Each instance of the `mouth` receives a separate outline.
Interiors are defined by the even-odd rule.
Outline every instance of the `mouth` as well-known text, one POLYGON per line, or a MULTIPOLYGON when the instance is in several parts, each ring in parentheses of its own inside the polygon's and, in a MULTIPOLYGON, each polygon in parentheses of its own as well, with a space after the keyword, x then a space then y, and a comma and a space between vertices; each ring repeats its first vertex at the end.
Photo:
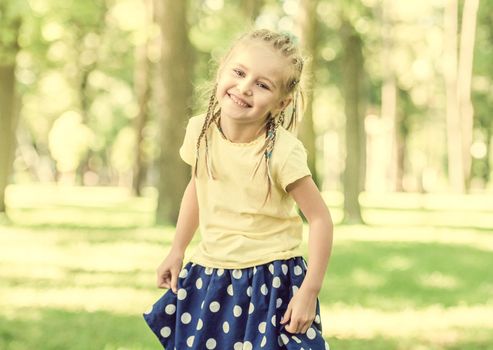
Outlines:
POLYGON ((248 108, 252 107, 252 106, 242 99, 233 94, 229 93, 227 93, 228 97, 237 105, 243 108, 248 108))

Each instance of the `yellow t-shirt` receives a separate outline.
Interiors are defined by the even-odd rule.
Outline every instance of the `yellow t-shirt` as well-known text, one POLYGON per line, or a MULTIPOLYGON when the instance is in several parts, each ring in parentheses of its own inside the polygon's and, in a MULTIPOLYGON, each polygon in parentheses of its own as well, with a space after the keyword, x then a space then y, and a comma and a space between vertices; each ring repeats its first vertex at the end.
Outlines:
MULTIPOLYGON (((306 150, 301 142, 292 134, 282 127, 278 128, 271 160, 271 173, 274 183, 272 187, 271 198, 262 207, 268 188, 264 159, 253 179, 251 176, 257 163, 262 156, 259 152, 265 142, 265 134, 248 143, 233 143, 223 137, 217 126, 213 124, 207 132, 209 153, 215 181, 208 177, 205 165, 205 143, 203 138, 199 151, 198 174, 195 181, 199 208, 199 226, 201 240, 190 261, 207 267, 236 269, 254 266, 280 259, 286 259, 301 255, 300 246, 302 239, 302 220, 295 208, 295 202, 285 189, 291 183, 303 177, 311 175, 307 162, 306 150)), ((185 162, 193 166, 195 165, 197 141, 203 126, 205 115, 191 117, 188 124, 183 144, 180 149, 180 155, 185 162)))

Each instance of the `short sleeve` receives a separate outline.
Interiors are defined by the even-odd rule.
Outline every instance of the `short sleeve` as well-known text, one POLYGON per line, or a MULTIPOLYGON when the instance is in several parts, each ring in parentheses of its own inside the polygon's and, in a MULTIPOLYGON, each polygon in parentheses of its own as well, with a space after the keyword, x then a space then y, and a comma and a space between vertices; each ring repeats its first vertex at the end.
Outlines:
POLYGON ((193 166, 195 162, 196 147, 197 141, 196 123, 197 121, 195 116, 189 120, 186 130, 183 142, 179 150, 179 153, 182 159, 189 165, 193 166))
POLYGON ((283 189, 286 191, 286 187, 297 180, 306 176, 311 176, 311 172, 308 166, 307 161, 307 153, 302 143, 301 142, 297 142, 294 147, 288 155, 286 160, 282 166, 279 172, 279 181, 283 189))

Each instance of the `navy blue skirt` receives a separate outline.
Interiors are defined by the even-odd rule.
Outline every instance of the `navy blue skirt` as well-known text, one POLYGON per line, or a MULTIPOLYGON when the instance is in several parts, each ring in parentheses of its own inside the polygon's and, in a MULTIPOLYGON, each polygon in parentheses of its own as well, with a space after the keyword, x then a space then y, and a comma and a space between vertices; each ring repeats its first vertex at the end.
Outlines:
POLYGON ((172 350, 192 349, 199 350, 211 349, 224 350, 250 350, 255 349, 276 350, 280 349, 293 350, 322 350, 330 348, 322 336, 319 301, 317 300, 315 321, 305 334, 292 334, 285 330, 285 325, 281 325, 280 321, 286 310, 289 302, 302 283, 306 273, 306 262, 301 256, 285 260, 279 260, 253 267, 241 269, 223 269, 206 267, 190 262, 181 270, 178 281, 178 291, 176 295, 169 289, 144 315, 145 320, 165 349, 172 350))

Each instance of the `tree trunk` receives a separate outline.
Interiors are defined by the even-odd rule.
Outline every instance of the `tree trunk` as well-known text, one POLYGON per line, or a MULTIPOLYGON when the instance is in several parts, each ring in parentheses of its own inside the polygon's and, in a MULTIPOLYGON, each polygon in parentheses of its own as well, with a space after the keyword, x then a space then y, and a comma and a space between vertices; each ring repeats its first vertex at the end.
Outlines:
POLYGON ((409 101, 409 96, 406 91, 400 90, 399 96, 399 100, 403 106, 396 111, 396 173, 395 190, 401 192, 405 190, 404 183, 405 167, 407 155, 407 151, 408 139, 410 131, 410 124, 408 108, 406 108, 407 102, 413 103, 409 101))
POLYGON ((16 146, 16 133, 19 111, 18 97, 16 91, 16 80, 15 76, 16 64, 15 58, 19 48, 17 40, 21 23, 21 20, 18 18, 13 20, 6 26, 0 29, 10 31, 12 35, 9 42, 0 42, 0 141, 0 212, 6 212, 5 197, 5 191, 10 179, 16 146))
MULTIPOLYGON (((144 129, 149 118, 149 109, 148 107, 151 94, 150 73, 151 63, 148 57, 148 51, 150 43, 150 33, 148 30, 146 40, 135 48, 135 58, 134 87, 139 109, 134 125, 136 137, 136 144, 132 185, 132 190, 135 195, 141 196, 141 191, 147 171, 146 164, 143 157, 144 129)), ((147 12, 147 19, 149 24, 153 22, 153 8, 152 0, 144 0, 144 4, 147 12)))
POLYGON ((462 149, 463 140, 462 142, 461 124, 457 98, 457 17, 458 7, 457 0, 448 0, 445 11, 444 36, 444 56, 443 67, 446 84, 446 110, 447 132, 448 162, 448 169, 450 185, 455 192, 464 193, 464 179, 462 149))
POLYGON ((462 133, 462 157, 463 171, 465 183, 465 188, 469 189, 471 170, 471 156, 470 149, 472 144, 473 134, 473 108, 471 100, 471 84, 475 36, 479 0, 465 0, 463 11, 460 44, 460 49, 458 69, 457 90, 460 116, 462 133))
POLYGON ((158 204, 156 214, 156 222, 160 224, 166 223, 175 224, 178 216, 180 203, 182 196, 190 175, 190 169, 179 157, 179 148, 183 140, 185 125, 191 114, 192 80, 193 65, 192 60, 192 51, 188 36, 188 27, 186 13, 188 1, 163 0, 155 2, 161 26, 162 40, 161 74, 162 80, 162 96, 160 100, 159 114, 160 137, 160 154, 158 162, 159 173, 158 192, 158 204))
POLYGON ((350 224, 363 222, 359 200, 359 195, 363 188, 365 155, 364 110, 363 94, 364 76, 362 46, 362 41, 358 34, 355 30, 351 23, 344 19, 341 29, 343 45, 343 84, 345 103, 346 125, 346 163, 343 177, 344 189, 344 217, 343 221, 350 224))
POLYGON ((309 84, 305 92, 305 109, 300 127, 300 138, 303 142, 308 154, 308 165, 311 171, 314 182, 320 187, 321 184, 317 175, 316 160, 316 136, 313 123, 313 88, 316 83, 315 79, 317 47, 317 14, 316 12, 317 0, 302 0, 301 5, 300 23, 301 31, 301 37, 302 45, 309 58, 308 62, 304 65, 304 74, 309 77, 309 84))
POLYGON ((242 11, 244 15, 248 22, 253 23, 254 23, 259 14, 261 9, 263 5, 264 0, 245 0, 247 1, 242 1, 240 2, 242 11))
POLYGON ((381 90, 381 118, 383 119, 385 127, 388 128, 388 132, 384 134, 386 147, 388 151, 385 155, 384 171, 382 174, 388 186, 385 190, 397 190, 398 186, 397 176, 398 176, 399 146, 398 142, 400 139, 398 133, 396 120, 397 90, 395 75, 391 62, 393 42, 392 37, 392 24, 390 16, 392 5, 392 0, 384 0, 382 4, 382 24, 381 29, 382 41, 381 60, 383 76, 383 82, 381 90))

